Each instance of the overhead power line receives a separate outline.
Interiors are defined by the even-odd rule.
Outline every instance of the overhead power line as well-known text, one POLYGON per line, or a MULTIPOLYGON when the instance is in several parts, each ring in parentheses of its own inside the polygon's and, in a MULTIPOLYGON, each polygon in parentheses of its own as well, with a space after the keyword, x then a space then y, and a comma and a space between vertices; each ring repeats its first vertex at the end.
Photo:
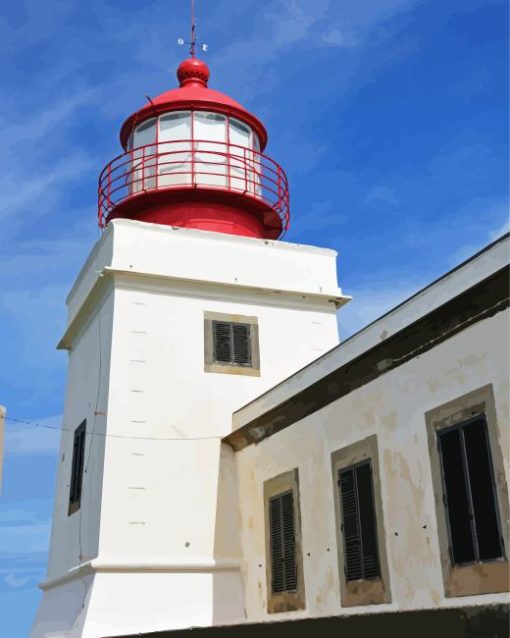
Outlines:
MULTIPOLYGON (((86 430, 86 436, 97 436, 127 439, 143 440, 166 441, 186 441, 209 440, 224 438, 221 436, 188 437, 154 437, 148 436, 126 435, 108 433, 94 432, 96 431, 88 432, 86 430)), ((50 429, 48 430, 74 432, 74 429, 38 423, 28 420, 11 417, 7 417, 6 420, 17 423, 24 424, 37 428, 50 429)))

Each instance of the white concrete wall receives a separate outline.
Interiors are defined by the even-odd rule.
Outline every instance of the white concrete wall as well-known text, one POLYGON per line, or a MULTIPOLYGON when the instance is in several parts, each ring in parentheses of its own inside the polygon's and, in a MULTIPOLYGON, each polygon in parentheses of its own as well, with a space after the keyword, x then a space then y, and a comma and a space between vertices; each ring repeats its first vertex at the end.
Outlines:
POLYGON ((60 577, 70 569, 97 556, 101 499, 105 436, 105 414, 107 407, 112 325, 113 319, 113 292, 110 288, 100 299, 97 311, 91 320, 84 326, 69 355, 67 387, 58 468, 48 571, 48 579, 60 577), (73 450, 74 431, 84 419, 88 420, 85 453, 85 471, 83 477, 81 508, 76 512, 68 516, 69 496, 73 450))
MULTIPOLYGON (((221 438, 230 431, 232 412, 339 343, 335 307, 343 301, 336 283, 335 251, 125 221, 116 219, 96 246, 68 299, 69 323, 63 344, 71 349, 65 427, 76 427, 86 416, 90 425, 95 407, 99 353, 95 308, 106 295, 101 364, 109 376, 101 380, 99 408, 105 415, 96 415, 96 426, 108 436, 99 438, 92 452, 84 491, 92 495, 79 512, 67 518, 72 433, 64 433, 61 451, 65 454, 59 474, 49 572, 50 580, 66 577, 78 563, 78 546, 91 563, 87 569, 95 572, 84 613, 74 622, 84 636, 93 637, 156 629, 244 621, 234 464, 233 453, 221 445, 221 438), (204 315, 205 311, 258 317, 260 377, 204 372, 204 315)), ((58 584, 51 582, 38 617, 48 617, 48 607, 72 595, 74 580, 58 584)), ((43 633, 37 624, 32 636, 68 636, 64 633, 43 633)))
MULTIPOLYGON (((509 405, 508 336, 509 314, 507 310, 476 324, 435 347, 256 445, 251 445, 236 454, 242 536, 243 578, 246 585, 246 607, 248 621, 345 614, 496 602, 508 600, 508 594, 492 594, 445 599, 442 577, 425 412, 488 384, 493 384, 497 416, 499 443, 504 456, 507 485, 509 478, 509 405), (388 604, 341 608, 331 457, 331 452, 344 448, 373 434, 377 434, 381 479, 384 525, 389 566, 392 602, 388 604), (263 481, 297 467, 299 471, 300 499, 306 610, 267 615, 266 562, 264 531, 263 481)), ((253 404, 237 415, 239 421, 254 415, 257 405, 253 404)), ((286 389, 284 383, 277 391, 281 401, 286 389)))
POLYGON ((95 246, 80 273, 68 297, 68 322, 70 323, 81 309, 85 299, 96 282, 98 275, 104 267, 190 281, 202 281, 218 285, 235 286, 240 290, 246 286, 268 291, 292 291, 301 295, 328 295, 332 297, 341 295, 336 276, 336 252, 332 250, 271 240, 263 240, 209 232, 150 224, 130 220, 116 219, 108 225, 101 239, 95 246))

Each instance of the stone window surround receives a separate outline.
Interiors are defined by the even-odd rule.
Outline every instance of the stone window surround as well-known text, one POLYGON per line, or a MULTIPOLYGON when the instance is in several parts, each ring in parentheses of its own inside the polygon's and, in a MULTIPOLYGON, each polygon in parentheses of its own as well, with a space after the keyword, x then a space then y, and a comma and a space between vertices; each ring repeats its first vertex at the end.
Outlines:
POLYGON ((341 603, 343 607, 347 607, 387 603, 391 603, 391 595, 384 526, 377 440, 376 434, 335 451, 331 455, 334 494, 339 576, 340 584, 341 603), (340 499, 338 480, 338 471, 346 469, 367 459, 371 459, 374 501, 376 518, 378 549, 381 577, 372 579, 350 581, 346 580, 344 568, 344 548, 340 499))
POLYGON ((256 316, 250 316, 204 311, 204 371, 207 372, 260 377, 260 360, 259 339, 258 320, 256 316), (214 344, 213 321, 219 321, 235 323, 250 324, 251 366, 234 365, 227 363, 221 363, 214 360, 214 344))
POLYGON ((443 490, 441 464, 437 444, 437 431, 464 421, 478 414, 485 414, 496 489, 496 499, 498 507, 505 552, 507 555, 509 532, 508 524, 509 514, 508 493, 504 471, 504 462, 498 438, 497 419, 492 385, 489 384, 446 403, 425 413, 437 521, 443 582, 446 597, 451 597, 504 592, 509 591, 509 566, 507 558, 470 565, 452 565, 449 552, 449 544, 447 522, 447 515, 443 501, 443 490))
POLYGON ((263 486, 264 504, 266 563, 267 601, 267 613, 277 613, 301 610, 305 608, 305 594, 303 568, 300 506, 299 493, 299 478, 298 469, 295 468, 265 481, 263 486), (272 575, 269 514, 269 502, 272 497, 290 490, 293 492, 293 497, 295 522, 295 537, 296 543, 295 552, 298 586, 296 592, 285 592, 272 594, 272 575))

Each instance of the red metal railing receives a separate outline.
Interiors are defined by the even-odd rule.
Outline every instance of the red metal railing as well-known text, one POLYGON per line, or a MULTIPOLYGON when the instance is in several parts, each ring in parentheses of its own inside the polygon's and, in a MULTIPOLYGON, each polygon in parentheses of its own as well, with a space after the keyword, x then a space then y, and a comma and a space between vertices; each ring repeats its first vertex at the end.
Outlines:
POLYGON ((289 193, 287 177, 281 167, 270 158, 257 151, 238 145, 207 140, 188 139, 154 143, 133 149, 115 158, 103 170, 99 177, 98 196, 98 214, 99 226, 103 228, 109 216, 121 202, 140 194, 154 191, 189 188, 202 188, 233 192, 259 200, 275 211, 280 219, 284 232, 289 226, 289 193))

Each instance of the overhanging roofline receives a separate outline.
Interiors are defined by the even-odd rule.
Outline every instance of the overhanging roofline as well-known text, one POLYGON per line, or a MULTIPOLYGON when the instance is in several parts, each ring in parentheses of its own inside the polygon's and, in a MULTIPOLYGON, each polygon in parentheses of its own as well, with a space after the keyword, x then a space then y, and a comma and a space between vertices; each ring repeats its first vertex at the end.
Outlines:
POLYGON ((358 387, 405 362, 476 322, 508 307, 509 232, 415 294, 351 337, 234 413, 233 421, 234 431, 223 440, 237 450, 259 441, 291 424, 358 387), (313 396, 312 388, 316 391, 325 383, 331 386, 319 402, 313 396), (335 385, 348 367, 350 378, 342 380, 341 387, 335 385))

